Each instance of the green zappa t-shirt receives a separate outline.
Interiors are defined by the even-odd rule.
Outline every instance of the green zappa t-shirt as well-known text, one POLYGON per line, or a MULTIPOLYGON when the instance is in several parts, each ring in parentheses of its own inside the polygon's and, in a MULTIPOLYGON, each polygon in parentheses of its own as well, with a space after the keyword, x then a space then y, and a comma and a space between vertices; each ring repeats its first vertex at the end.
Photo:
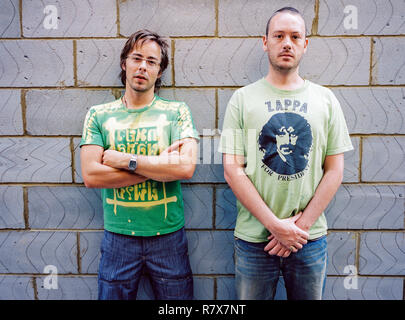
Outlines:
MULTIPOLYGON (((225 115, 223 129, 218 150, 223 153, 242 155, 246 158, 245 172, 256 188, 262 198, 275 215, 281 219, 290 217, 304 210, 313 196, 318 185, 323 176, 323 164, 326 156, 342 153, 353 149, 341 107, 331 90, 306 80, 303 86, 297 90, 281 90, 273 87, 265 78, 235 91, 228 104, 225 115)), ((237 200, 238 215, 234 235, 249 242, 265 242, 270 232, 237 200)), ((323 213, 309 230, 311 240, 327 233, 327 223, 323 213)))
MULTIPOLYGON (((154 99, 150 106, 140 109, 127 109, 119 99, 110 103, 94 106, 87 112, 80 146, 91 144, 98 145, 104 148, 132 154, 147 155, 158 155, 177 140, 190 137, 199 139, 189 108, 185 103, 181 102, 165 100, 155 95, 154 99)), ((102 189, 102 194, 104 217, 104 228, 109 231, 122 234, 140 236, 153 236, 173 232, 184 226, 184 210, 180 181, 161 182, 150 179, 142 183, 120 188, 102 189)))

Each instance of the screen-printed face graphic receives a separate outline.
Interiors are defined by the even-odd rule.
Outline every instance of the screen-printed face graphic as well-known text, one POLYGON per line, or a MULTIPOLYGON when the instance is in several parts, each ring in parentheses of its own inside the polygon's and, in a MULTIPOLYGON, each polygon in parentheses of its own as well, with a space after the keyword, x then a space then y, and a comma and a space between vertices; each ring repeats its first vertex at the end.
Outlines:
POLYGON ((312 135, 311 128, 307 120, 298 114, 285 112, 273 115, 263 127, 259 137, 259 149, 264 152, 263 163, 270 169, 279 174, 289 175, 297 173, 305 169, 308 162, 309 153, 312 143, 312 135))
POLYGON ((280 134, 276 134, 277 151, 281 159, 285 162, 286 162, 286 156, 289 155, 294 152, 294 149, 297 142, 298 137, 295 133, 295 129, 291 126, 287 128, 283 125, 279 130, 280 134))

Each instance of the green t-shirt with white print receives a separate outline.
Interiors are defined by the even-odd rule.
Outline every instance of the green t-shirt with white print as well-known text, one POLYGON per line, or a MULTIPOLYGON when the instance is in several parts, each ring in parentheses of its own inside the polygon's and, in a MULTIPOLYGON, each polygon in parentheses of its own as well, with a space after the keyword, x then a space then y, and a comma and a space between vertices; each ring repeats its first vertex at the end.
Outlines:
MULTIPOLYGON (((155 95, 153 102, 148 106, 141 109, 129 109, 124 106, 121 99, 116 100, 110 103, 94 106, 88 111, 85 120, 82 138, 80 146, 92 144, 102 146, 105 150, 110 149, 122 152, 141 155, 158 155, 177 140, 190 137, 199 139, 198 133, 195 128, 189 108, 185 103, 181 102, 165 100, 155 95)), ((126 187, 118 188, 102 189, 102 194, 104 217, 104 228, 109 231, 122 234, 140 236, 151 236, 160 235, 176 231, 184 226, 184 207, 180 181, 161 182, 150 179, 142 183, 126 187)))
MULTIPOLYGON (((301 88, 294 90, 279 90, 263 78, 256 82, 235 91, 227 106, 219 148, 219 152, 246 156, 246 164, 245 171, 264 201, 276 216, 281 219, 290 217, 304 210, 311 199, 323 176, 323 164, 326 156, 342 153, 353 149, 344 117, 339 103, 331 90, 306 80, 301 88)), ((234 236, 250 242, 265 242, 270 232, 237 200, 238 213, 234 236)), ((327 222, 323 212, 308 232, 311 240, 327 234, 327 222)))

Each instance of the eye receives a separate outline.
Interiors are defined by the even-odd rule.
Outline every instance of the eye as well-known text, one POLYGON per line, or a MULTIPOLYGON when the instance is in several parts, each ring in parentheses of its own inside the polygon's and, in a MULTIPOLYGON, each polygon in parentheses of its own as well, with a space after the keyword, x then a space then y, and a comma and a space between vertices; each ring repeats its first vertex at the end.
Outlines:
POLYGON ((153 60, 147 60, 147 63, 152 67, 153 67, 157 66, 157 62, 153 60))

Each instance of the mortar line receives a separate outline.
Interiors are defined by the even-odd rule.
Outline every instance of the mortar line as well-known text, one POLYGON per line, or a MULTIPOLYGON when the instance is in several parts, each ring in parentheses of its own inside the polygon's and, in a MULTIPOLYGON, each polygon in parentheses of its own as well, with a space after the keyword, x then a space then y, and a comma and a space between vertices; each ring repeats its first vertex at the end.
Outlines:
MULTIPOLYGON (((71 86, 45 86, 41 87, 35 86, 28 87, 14 86, 6 86, 0 87, 0 91, 3 90, 24 90, 28 91, 33 90, 65 90, 69 89, 84 90, 97 90, 101 91, 116 90, 121 90, 125 89, 124 87, 104 86, 106 87, 94 86, 77 86, 79 87, 71 86)), ((405 88, 405 84, 376 84, 368 85, 370 84, 358 85, 345 85, 341 84, 337 85, 324 84, 323 86, 329 88, 343 89, 368 88, 384 88, 388 89, 392 88, 396 88, 400 89, 405 88)), ((222 89, 239 89, 245 85, 205 85, 197 86, 199 85, 189 85, 191 86, 183 85, 176 86, 170 85, 171 86, 164 85, 166 86, 161 86, 161 89, 222 89)))
POLYGON ((28 201, 28 192, 27 187, 22 187, 23 189, 23 214, 25 229, 28 230, 29 230, 29 218, 28 201))
MULTIPOLYGON (((20 29, 20 38, 16 38, 14 39, 21 40, 19 39, 24 38, 23 33, 23 27, 22 20, 23 22, 22 9, 23 11, 22 6, 22 1, 24 0, 19 0, 19 15, 20 21, 19 25, 20 29)), ((2 38, 1 40, 3 40, 2 38)))
POLYGON ((212 189, 213 194, 212 209, 213 214, 212 217, 212 222, 213 230, 216 230, 216 185, 213 185, 211 191, 212 189))
POLYGON ((374 40, 372 36, 370 39, 370 57, 369 74, 369 85, 372 85, 373 81, 373 64, 374 46, 374 40))
MULTIPOLYGON (((12 41, 21 40, 25 41, 30 40, 38 41, 49 40, 58 41, 81 40, 112 40, 119 39, 124 40, 128 38, 127 36, 120 35, 117 37, 112 36, 86 37, 82 37, 78 36, 72 37, 36 37, 6 38, 1 38, 2 41, 12 41)), ((376 34, 356 35, 349 35, 345 34, 335 35, 327 35, 311 34, 306 36, 308 39, 315 38, 333 39, 368 38, 405 38, 405 34, 380 35, 376 34)), ((178 40, 188 40, 211 39, 258 39, 258 40, 262 39, 262 35, 235 35, 217 36, 214 34, 207 36, 182 36, 174 35, 172 36, 168 35, 171 39, 178 40)))
POLYGON ((364 136, 359 136, 359 161, 358 174, 359 176, 358 181, 361 183, 363 183, 362 176, 362 168, 363 150, 363 140, 364 136))
POLYGON ((216 37, 219 37, 219 0, 215 0, 215 31, 214 33, 216 37))
POLYGON ((80 244, 80 232, 76 232, 77 248, 77 266, 78 270, 77 268, 79 274, 81 274, 81 266, 80 251, 81 253, 80 244))
POLYGON ((38 295, 38 289, 36 280, 37 278, 33 275, 32 274, 31 278, 34 294, 34 300, 39 300, 38 295))
POLYGON ((117 38, 120 37, 120 31, 121 33, 120 26, 120 13, 119 4, 119 0, 116 0, 116 12, 117 16, 116 17, 117 33, 117 38))
POLYGON ((78 87, 77 69, 77 40, 73 40, 73 69, 74 85, 72 86, 77 87, 78 87))
POLYGON ((75 183, 75 165, 76 167, 75 159, 74 144, 73 140, 75 139, 72 137, 70 137, 70 143, 71 161, 71 174, 72 182, 75 183))
POLYGON ((21 103, 22 120, 23 130, 23 135, 27 135, 27 129, 26 112, 26 91, 25 89, 21 89, 20 95, 21 103))
POLYGON ((317 35, 318 33, 319 15, 319 0, 315 0, 314 8, 315 14, 313 22, 312 20, 311 36, 313 35, 317 35))
POLYGON ((170 61, 172 69, 171 70, 172 82, 171 80, 172 86, 172 87, 176 88, 175 81, 175 62, 174 58, 175 54, 175 40, 173 39, 171 39, 171 57, 170 61))

